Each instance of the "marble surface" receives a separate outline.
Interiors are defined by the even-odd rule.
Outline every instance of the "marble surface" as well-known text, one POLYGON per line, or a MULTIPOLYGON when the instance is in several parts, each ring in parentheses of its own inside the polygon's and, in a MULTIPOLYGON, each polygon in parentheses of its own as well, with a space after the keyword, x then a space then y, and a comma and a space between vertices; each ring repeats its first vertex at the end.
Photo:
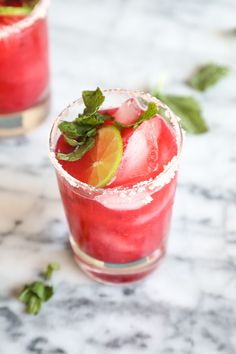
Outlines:
POLYGON ((52 4, 50 15, 50 25, 53 105, 50 117, 39 129, 28 136, 0 141, 0 354, 111 354, 115 353, 126 354, 142 353, 147 354, 232 354, 236 352, 236 132, 236 38, 231 32, 236 26, 235 14, 236 6, 235 0, 112 0, 69 0, 55 0, 52 4), (157 271, 143 283, 128 286, 112 287, 97 284, 86 278, 78 269, 72 259, 67 240, 67 228, 52 168, 49 163, 47 145, 49 129, 53 119, 67 103, 75 99, 83 88, 106 87, 144 88, 154 85, 161 77, 165 82, 165 90, 178 93, 191 93, 199 99, 210 128, 209 133, 201 136, 187 136, 182 162, 169 242, 168 255, 157 271), (51 260, 58 260, 61 264, 61 271, 55 274, 54 281, 56 288, 55 296, 36 317, 24 314, 23 306, 14 296, 21 285, 34 280, 40 270, 51 260), (231 66, 230 76, 203 95, 193 92, 182 83, 197 64, 213 61, 231 66))

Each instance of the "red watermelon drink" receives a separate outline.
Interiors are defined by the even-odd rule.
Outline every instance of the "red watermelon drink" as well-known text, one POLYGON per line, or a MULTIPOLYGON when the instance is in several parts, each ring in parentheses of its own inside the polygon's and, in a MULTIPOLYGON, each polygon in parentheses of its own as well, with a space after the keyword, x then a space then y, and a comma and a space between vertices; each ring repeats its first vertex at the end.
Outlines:
POLYGON ((0 136, 15 135, 25 133, 46 117, 48 110, 48 86, 49 78, 48 55, 47 11, 48 5, 48 0, 0 0, 0 136))
POLYGON ((178 163, 182 142, 182 132, 177 118, 164 104, 149 95, 136 91, 114 90, 83 91, 82 97, 64 110, 54 123, 50 138, 51 159, 55 167, 60 191, 70 231, 70 240, 75 259, 82 269, 96 280, 111 283, 125 283, 141 279, 155 269, 166 250, 166 244, 175 192, 178 163))

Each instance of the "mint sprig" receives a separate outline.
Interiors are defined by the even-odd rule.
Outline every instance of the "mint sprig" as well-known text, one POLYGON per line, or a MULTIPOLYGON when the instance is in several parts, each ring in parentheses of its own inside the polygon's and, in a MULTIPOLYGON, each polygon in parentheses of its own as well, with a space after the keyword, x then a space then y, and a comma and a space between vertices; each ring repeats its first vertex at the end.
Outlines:
MULTIPOLYGON (((43 281, 36 281, 31 283, 24 286, 19 295, 19 300, 26 305, 26 312, 33 315, 37 315, 39 313, 44 302, 47 302, 54 294, 54 290, 52 286, 47 284, 43 281)), ((47 280, 51 278, 52 274, 54 271, 59 269, 60 267, 58 263, 54 262, 55 263, 50 263, 47 267, 46 271, 43 273, 43 277, 47 280)))
POLYGON ((105 99, 105 97, 99 87, 95 91, 83 91, 82 96, 85 106, 83 113, 78 115, 72 122, 64 121, 61 122, 58 127, 63 134, 66 142, 75 149, 73 151, 67 154, 59 152, 57 153, 57 157, 59 160, 70 161, 76 161, 80 159, 90 150, 94 147, 95 143, 95 137, 97 133, 97 127, 102 126, 107 119, 112 120, 112 118, 106 114, 97 113, 105 99))
MULTIPOLYGON (((66 154, 61 152, 57 152, 57 157, 59 160, 70 161, 76 161, 80 159, 89 151, 94 147, 96 141, 97 129, 104 124, 106 120, 114 121, 113 117, 107 114, 99 113, 99 110, 105 99, 105 97, 99 87, 95 91, 83 91, 82 96, 85 107, 83 113, 78 115, 72 122, 63 121, 57 126, 63 135, 65 140, 70 146, 75 149, 71 152, 66 154)), ((113 122, 119 129, 128 127, 137 128, 143 121, 150 119, 158 113, 158 109, 155 103, 151 102, 147 104, 147 108, 145 112, 143 112, 135 123, 130 125, 124 125, 118 122, 113 122)))
POLYGON ((48 264, 47 268, 43 274, 43 276, 47 279, 51 279, 53 272, 59 270, 60 268, 60 267, 59 263, 55 262, 51 262, 53 263, 48 264))
POLYGON ((188 85, 196 90, 201 91, 205 91, 209 88, 214 85, 219 81, 225 76, 229 73, 229 68, 225 66, 218 65, 213 63, 209 63, 202 66, 197 69, 196 71, 186 82, 188 85))

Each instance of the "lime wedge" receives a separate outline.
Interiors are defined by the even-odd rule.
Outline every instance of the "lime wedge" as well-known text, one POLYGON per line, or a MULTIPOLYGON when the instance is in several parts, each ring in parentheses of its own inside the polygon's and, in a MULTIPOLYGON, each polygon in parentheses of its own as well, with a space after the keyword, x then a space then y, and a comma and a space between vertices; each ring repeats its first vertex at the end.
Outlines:
POLYGON ((108 126, 99 129, 97 134, 95 147, 88 152, 91 164, 86 172, 86 183, 96 187, 103 187, 109 183, 116 173, 120 164, 122 156, 123 150, 122 144, 122 140, 120 132, 116 127, 112 126, 108 126))
POLYGON ((0 16, 21 16, 28 15, 32 10, 32 8, 30 7, 25 6, 21 7, 7 6, 0 6, 0 16))

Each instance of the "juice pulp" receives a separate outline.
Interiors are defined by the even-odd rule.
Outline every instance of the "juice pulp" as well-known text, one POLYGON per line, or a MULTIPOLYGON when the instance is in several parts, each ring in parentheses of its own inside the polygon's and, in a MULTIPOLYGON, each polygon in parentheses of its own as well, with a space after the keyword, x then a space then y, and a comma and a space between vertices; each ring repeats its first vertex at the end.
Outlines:
MULTIPOLYGON (((80 250, 94 259, 110 264, 123 265, 132 262, 145 262, 151 254, 157 253, 159 259, 165 254, 166 242, 170 221, 176 186, 176 174, 169 183, 159 190, 151 194, 151 200, 146 203, 144 197, 137 201, 135 197, 127 204, 121 203, 119 208, 119 200, 122 196, 115 196, 112 202, 108 198, 106 203, 102 203, 97 200, 83 196, 58 173, 57 176, 62 199, 73 242, 80 250)), ((132 188, 134 184, 156 176, 163 171, 164 167, 177 153, 176 141, 172 128, 167 125, 161 117, 153 118, 152 127, 156 121, 159 125, 159 134, 156 142, 158 146, 158 161, 156 171, 147 173, 150 164, 153 164, 153 155, 155 151, 151 151, 145 165, 140 165, 144 174, 137 173, 135 178, 124 178, 125 174, 121 171, 116 172, 118 177, 123 173, 123 178, 113 180, 106 188, 121 186, 127 186, 132 188)), ((134 274, 114 275, 94 272, 86 269, 92 276, 103 281, 118 283, 134 281, 142 278, 156 267, 134 274)), ((58 161, 71 176, 83 181, 83 170, 87 168, 87 156, 76 162, 58 161)), ((145 123, 135 132, 130 129, 124 129, 122 133, 123 144, 126 150, 133 133, 139 135, 139 131, 144 132, 145 123)), ((57 141, 56 150, 66 153, 70 152, 71 147, 66 144, 62 134, 57 141)), ((133 151, 136 156, 142 152, 133 151)), ((149 136, 153 132, 147 130, 149 136)), ((149 148, 151 143, 149 140, 149 148)))
MULTIPOLYGON (((48 60, 48 45, 47 22, 46 18, 38 18, 28 26, 19 29, 19 31, 10 33, 5 36, 1 36, 1 33, 7 32, 10 27, 15 25, 14 23, 7 25, 8 19, 0 15, 0 114, 7 114, 22 111, 35 105, 45 96, 48 86, 49 73, 48 60)), ((24 21, 27 18, 21 19, 17 18, 16 20, 24 21)))

